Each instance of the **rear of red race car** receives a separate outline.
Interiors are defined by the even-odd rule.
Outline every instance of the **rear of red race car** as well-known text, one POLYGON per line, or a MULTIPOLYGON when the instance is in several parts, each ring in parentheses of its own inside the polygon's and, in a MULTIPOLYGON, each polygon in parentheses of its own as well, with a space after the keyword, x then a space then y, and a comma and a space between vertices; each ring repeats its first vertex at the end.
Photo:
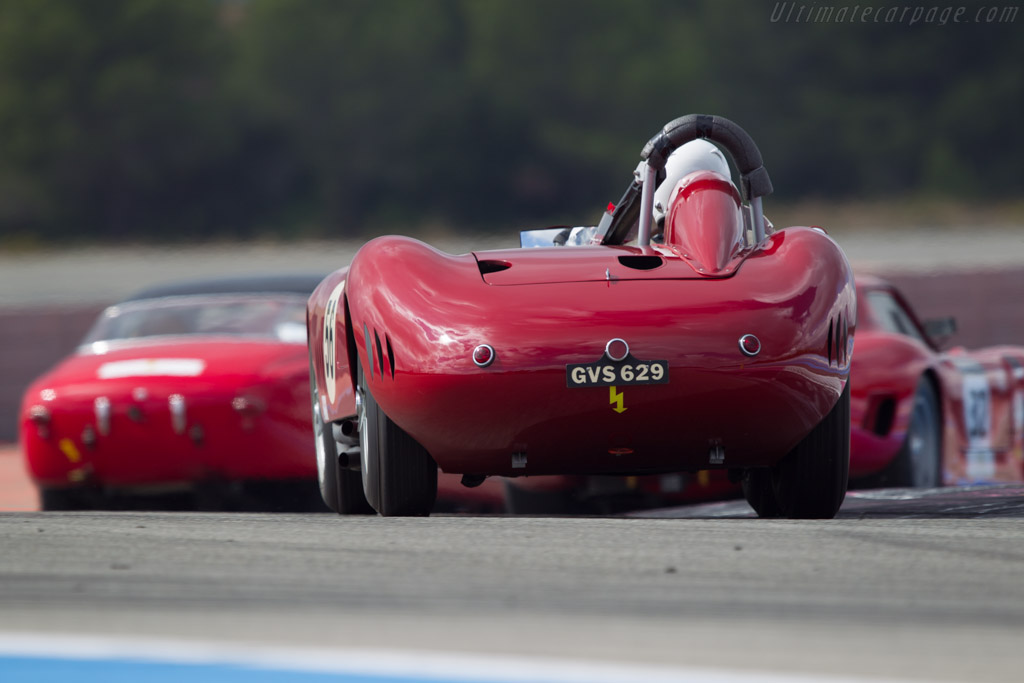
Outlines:
POLYGON ((744 489, 762 516, 834 516, 845 492, 849 450, 849 366, 856 324, 856 298, 850 266, 838 246, 820 229, 794 228, 772 233, 760 212, 760 197, 772 190, 755 145, 737 125, 714 116, 678 118, 648 145, 633 185, 597 228, 583 229, 591 246, 507 250, 451 256, 410 238, 382 237, 363 246, 344 277, 329 277, 310 301, 310 339, 322 340, 323 372, 314 368, 314 388, 347 374, 351 381, 333 393, 354 398, 355 419, 345 422, 349 408, 321 395, 317 409, 350 445, 345 466, 359 470, 367 499, 381 514, 426 514, 437 469, 461 474, 470 486, 487 476, 645 474, 727 468, 744 477, 744 489), (671 150, 699 137, 712 138, 732 154, 740 174, 739 190, 724 174, 700 170, 673 181, 662 225, 652 224, 653 185, 671 150))
POLYGON ((841 394, 848 362, 849 332, 853 298, 840 261, 829 262, 816 247, 831 240, 812 229, 777 232, 764 254, 752 256, 730 278, 695 278, 688 265, 664 251, 606 247, 497 252, 450 258, 407 238, 386 238, 367 245, 349 274, 349 307, 366 388, 389 416, 432 454, 444 471, 505 476, 568 473, 639 474, 710 468, 769 466, 778 461, 824 417, 841 394), (816 329, 804 330, 807 320, 817 320, 816 329), (632 266, 642 258, 643 271, 632 266))
POLYGON ((30 474, 40 489, 44 508, 89 507, 101 503, 109 493, 145 494, 179 490, 190 491, 216 482, 313 480, 312 450, 308 442, 309 419, 305 404, 306 357, 303 345, 229 339, 160 343, 111 344, 102 354, 83 350, 35 382, 26 392, 21 413, 21 440, 30 474))

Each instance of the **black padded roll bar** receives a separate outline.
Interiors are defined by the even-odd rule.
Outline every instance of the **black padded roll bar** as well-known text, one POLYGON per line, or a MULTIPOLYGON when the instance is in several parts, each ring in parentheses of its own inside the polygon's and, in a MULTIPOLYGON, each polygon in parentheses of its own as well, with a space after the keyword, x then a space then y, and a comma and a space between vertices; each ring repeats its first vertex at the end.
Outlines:
POLYGON ((751 137, 738 125, 722 116, 691 114, 672 120, 657 134, 649 140, 643 149, 641 157, 649 166, 658 171, 664 168, 669 155, 680 146, 695 139, 706 139, 721 145, 732 157, 741 176, 741 190, 746 200, 751 200, 771 194, 773 189, 768 173, 764 167, 761 154, 751 137))

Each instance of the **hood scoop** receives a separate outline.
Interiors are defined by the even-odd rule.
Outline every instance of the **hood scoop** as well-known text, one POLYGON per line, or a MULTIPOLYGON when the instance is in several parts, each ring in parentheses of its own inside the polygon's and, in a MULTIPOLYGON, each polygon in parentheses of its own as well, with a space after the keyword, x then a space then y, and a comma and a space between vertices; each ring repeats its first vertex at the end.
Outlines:
POLYGON ((653 270, 661 267, 664 263, 664 259, 658 255, 624 255, 617 258, 621 265, 634 270, 645 271, 653 270))

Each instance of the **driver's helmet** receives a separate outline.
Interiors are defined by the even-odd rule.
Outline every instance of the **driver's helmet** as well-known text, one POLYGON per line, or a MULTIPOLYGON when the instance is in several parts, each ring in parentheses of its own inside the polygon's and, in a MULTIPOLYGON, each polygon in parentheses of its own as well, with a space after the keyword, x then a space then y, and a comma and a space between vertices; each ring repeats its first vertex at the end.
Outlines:
POLYGON ((731 182, 731 173, 728 163, 721 150, 711 143, 703 139, 697 139, 684 144, 671 153, 666 162, 664 179, 658 186, 654 194, 653 219, 659 224, 663 221, 669 208, 670 195, 680 180, 692 172, 705 170, 718 173, 731 182))

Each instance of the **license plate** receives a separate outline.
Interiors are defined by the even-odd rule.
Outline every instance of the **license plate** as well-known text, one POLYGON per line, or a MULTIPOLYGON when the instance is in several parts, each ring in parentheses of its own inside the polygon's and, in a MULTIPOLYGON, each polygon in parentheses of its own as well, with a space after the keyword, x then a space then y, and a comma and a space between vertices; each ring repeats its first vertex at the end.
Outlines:
POLYGON ((598 387, 655 384, 665 384, 669 382, 669 366, 666 360, 641 361, 629 357, 621 362, 614 362, 603 359, 590 364, 567 364, 566 369, 567 386, 571 388, 578 387, 598 387))

